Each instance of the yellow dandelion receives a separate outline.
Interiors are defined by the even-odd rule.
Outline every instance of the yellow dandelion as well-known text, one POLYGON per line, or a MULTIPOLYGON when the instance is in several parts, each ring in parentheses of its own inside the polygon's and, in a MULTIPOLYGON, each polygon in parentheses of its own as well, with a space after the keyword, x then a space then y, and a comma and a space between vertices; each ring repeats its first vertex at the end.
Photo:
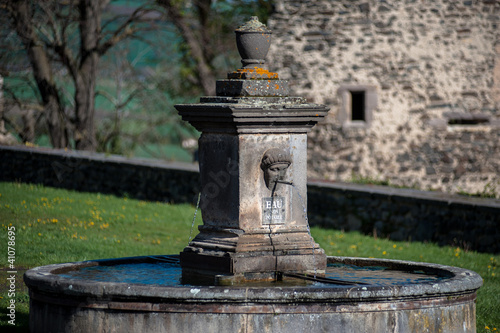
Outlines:
POLYGON ((385 251, 382 252, 383 255, 387 255, 387 252, 385 251))
POLYGON ((397 247, 396 243, 395 245, 394 243, 393 248, 396 249, 397 247))
POLYGON ((38 233, 38 236, 42 236, 42 234, 40 233, 38 233))

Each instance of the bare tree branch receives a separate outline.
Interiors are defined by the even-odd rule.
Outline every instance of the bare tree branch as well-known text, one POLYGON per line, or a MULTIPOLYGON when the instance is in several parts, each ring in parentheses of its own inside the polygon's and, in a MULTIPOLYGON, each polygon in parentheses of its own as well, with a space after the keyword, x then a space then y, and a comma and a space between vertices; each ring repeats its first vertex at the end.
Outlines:
MULTIPOLYGON (((147 30, 144 28, 136 27, 132 27, 132 24, 143 22, 152 22, 148 19, 143 19, 150 13, 158 12, 156 10, 147 8, 146 6, 141 6, 134 11, 112 34, 111 36, 105 39, 101 38, 101 43, 98 48, 98 53, 101 55, 105 54, 110 48, 114 46, 121 41, 128 38, 132 36, 137 32, 147 30)), ((113 21, 123 18, 123 16, 117 16, 113 21)))
POLYGON ((203 50, 203 45, 207 46, 211 44, 205 44, 197 38, 192 29, 188 25, 183 14, 181 12, 178 6, 178 2, 170 0, 157 0, 157 2, 167 10, 168 15, 172 22, 178 29, 181 35, 186 42, 191 52, 191 55, 196 64, 199 83, 200 83, 206 95, 215 95, 215 77, 214 72, 211 68, 208 60, 206 56, 208 52, 203 50))

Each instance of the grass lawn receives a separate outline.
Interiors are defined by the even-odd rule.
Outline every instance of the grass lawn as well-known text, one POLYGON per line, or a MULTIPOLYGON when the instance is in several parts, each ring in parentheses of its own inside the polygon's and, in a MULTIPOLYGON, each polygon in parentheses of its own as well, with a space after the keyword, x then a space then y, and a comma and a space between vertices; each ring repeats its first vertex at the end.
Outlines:
MULTIPOLYGON (((172 254, 180 252, 188 243, 194 211, 194 207, 187 205, 174 205, 156 202, 147 202, 101 194, 83 193, 43 187, 38 185, 11 183, 0 183, 0 248, 2 252, 0 263, 1 278, 0 287, 0 327, 2 332, 13 329, 8 323, 7 308, 9 300, 7 278, 9 267, 7 246, 9 228, 15 227, 15 269, 19 272, 16 276, 16 330, 27 332, 28 308, 29 299, 27 289, 21 281, 23 272, 31 267, 57 263, 106 258, 145 255, 172 254)), ((484 286, 478 291, 477 312, 477 332, 491 332, 500 331, 500 271, 496 271, 500 260, 500 256, 463 250, 459 248, 441 247, 426 243, 393 242, 386 239, 376 239, 356 233, 349 233, 313 227, 311 231, 316 241, 331 255, 384 258, 431 262, 470 269, 479 273, 484 278, 484 286)), ((201 224, 200 213, 195 224, 201 224)))

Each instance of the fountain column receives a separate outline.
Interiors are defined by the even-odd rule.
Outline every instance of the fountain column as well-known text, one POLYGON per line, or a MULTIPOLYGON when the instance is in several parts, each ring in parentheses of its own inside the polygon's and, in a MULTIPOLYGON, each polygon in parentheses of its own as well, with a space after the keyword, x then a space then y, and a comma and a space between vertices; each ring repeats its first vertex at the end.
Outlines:
POLYGON ((199 158, 202 190, 200 205, 203 223, 199 228, 199 233, 180 254, 182 268, 185 275, 225 275, 242 276, 246 279, 272 277, 275 272, 324 272, 326 265, 326 257, 323 251, 310 235, 306 217, 307 132, 327 115, 327 106, 308 103, 304 98, 289 96, 288 82, 266 69, 264 60, 271 41, 271 31, 254 17, 250 21, 236 30, 237 44, 242 60, 243 67, 228 74, 227 78, 216 82, 216 96, 200 98, 200 103, 176 105, 180 115, 202 133, 199 142, 199 158))

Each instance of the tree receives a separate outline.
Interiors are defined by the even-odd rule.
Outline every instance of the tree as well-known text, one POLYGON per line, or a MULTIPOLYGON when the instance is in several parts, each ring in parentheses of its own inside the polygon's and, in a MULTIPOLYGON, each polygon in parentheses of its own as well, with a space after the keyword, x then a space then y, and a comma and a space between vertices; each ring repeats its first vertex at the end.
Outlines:
POLYGON ((158 4, 165 8, 168 18, 177 28, 187 50, 188 56, 184 58, 185 68, 194 67, 193 71, 187 71, 193 75, 184 77, 194 84, 201 86, 204 94, 210 96, 215 94, 215 80, 219 70, 214 63, 217 56, 228 54, 231 47, 235 51, 233 30, 251 16, 257 15, 265 22, 273 9, 271 0, 250 1, 246 0, 228 0, 224 1, 202 0, 181 1, 177 0, 156 0, 158 4))
POLYGON ((97 71, 99 59, 114 46, 127 38, 137 37, 139 32, 151 27, 145 27, 144 23, 149 21, 148 14, 156 10, 148 4, 139 7, 129 16, 118 15, 102 23, 102 13, 111 0, 61 0, 45 1, 23 0, 6 0, 2 5, 2 10, 6 12, 10 19, 10 26, 20 39, 29 62, 43 108, 44 118, 48 128, 52 145, 57 148, 70 147, 70 133, 78 150, 95 150, 97 145, 94 120, 97 71), (67 73, 72 85, 72 100, 73 108, 69 110, 63 94, 63 85, 67 83, 55 80, 55 73, 62 70, 67 73))
MULTIPOLYGON (((151 117, 140 117, 140 122, 146 118, 152 126, 169 123, 170 132, 179 139, 191 133, 174 124, 179 122, 175 112, 164 112, 174 103, 194 101, 200 94, 213 95, 215 78, 224 75, 227 70, 239 66, 233 32, 234 28, 256 13, 264 22, 272 9, 269 0, 138 0, 127 3, 127 10, 119 10, 108 0, 4 0, 0 5, 0 74, 7 77, 9 84, 5 84, 5 99, 21 110, 28 126, 22 126, 6 119, 6 123, 18 133, 24 141, 32 141, 33 125, 45 122, 52 146, 60 148, 74 146, 78 149, 120 152, 120 143, 128 149, 135 145, 137 132, 132 136, 119 128, 130 121, 130 105, 137 105, 151 113, 151 117), (135 69, 125 76, 116 72, 110 74, 111 64, 119 63, 119 55, 109 51, 117 46, 126 53, 127 41, 149 38, 151 47, 161 51, 156 53, 158 57, 164 57, 156 67, 148 69, 149 74, 134 76, 135 69), (98 125, 94 125, 96 114, 96 99, 100 95, 113 103, 115 110, 113 120, 99 118, 98 125), (96 85, 104 79, 109 81, 110 75, 116 78, 116 96, 105 95, 104 91, 96 91, 96 85), (174 29, 181 38, 161 39, 156 36, 157 32, 174 29), (165 48, 177 53, 174 57, 164 54, 165 48), (32 88, 35 93, 21 92, 25 87, 32 88), (153 42, 146 30, 155 31, 153 42), (126 143, 120 139, 127 135, 126 143), (12 85, 14 76, 17 83, 12 85)), ((147 140, 157 140, 150 129, 137 138, 147 140)), ((160 136, 165 138, 165 129, 160 136)))

